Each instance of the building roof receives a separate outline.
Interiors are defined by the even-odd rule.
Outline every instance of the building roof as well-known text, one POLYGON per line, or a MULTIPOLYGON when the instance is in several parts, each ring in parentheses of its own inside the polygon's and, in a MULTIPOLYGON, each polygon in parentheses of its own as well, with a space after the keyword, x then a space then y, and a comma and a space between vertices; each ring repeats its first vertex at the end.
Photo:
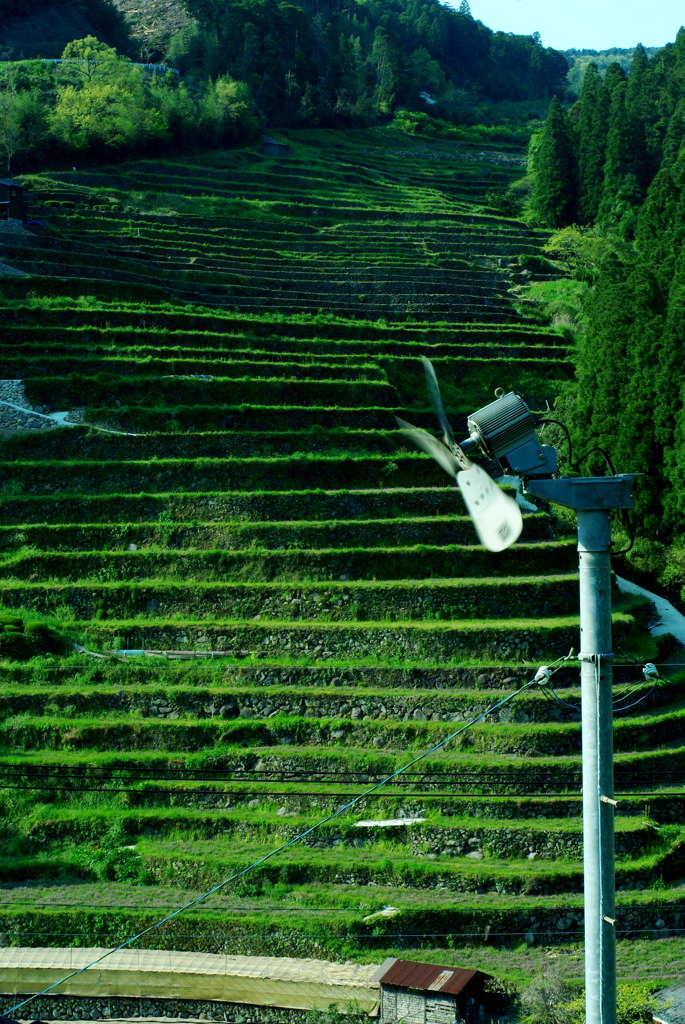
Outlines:
POLYGON ((657 992, 654 998, 666 1007, 656 1012, 653 1019, 660 1024, 685 1024, 685 979, 657 992))
POLYGON ((458 995, 474 978, 488 979, 493 976, 480 971, 404 960, 395 960, 379 979, 381 985, 391 985, 400 987, 458 995))
POLYGON ((24 186, 15 181, 8 179, 0 179, 0 185, 11 187, 20 188, 24 188, 24 186))

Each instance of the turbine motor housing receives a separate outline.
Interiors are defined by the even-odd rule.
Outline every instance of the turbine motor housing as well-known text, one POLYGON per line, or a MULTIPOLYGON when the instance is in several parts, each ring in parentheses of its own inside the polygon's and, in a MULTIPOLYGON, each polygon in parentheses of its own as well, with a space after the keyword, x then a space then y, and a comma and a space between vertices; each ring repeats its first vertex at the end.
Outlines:
POLYGON ((511 392, 499 397, 493 402, 469 416, 467 422, 470 437, 461 446, 467 455, 477 449, 486 456, 503 461, 511 473, 524 476, 547 476, 557 471, 556 451, 549 446, 540 445, 535 434, 536 420, 524 400, 517 394, 511 392))

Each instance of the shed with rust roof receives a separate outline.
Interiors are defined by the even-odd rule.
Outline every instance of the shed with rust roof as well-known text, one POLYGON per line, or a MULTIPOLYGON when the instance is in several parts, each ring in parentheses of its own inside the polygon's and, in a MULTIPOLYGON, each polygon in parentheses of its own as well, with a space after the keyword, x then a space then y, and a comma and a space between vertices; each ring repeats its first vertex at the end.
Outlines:
POLYGON ((454 1024, 459 1021, 468 1024, 481 1024, 485 1019, 484 985, 492 976, 480 971, 404 960, 387 961, 388 966, 379 978, 381 993, 380 1024, 454 1024))

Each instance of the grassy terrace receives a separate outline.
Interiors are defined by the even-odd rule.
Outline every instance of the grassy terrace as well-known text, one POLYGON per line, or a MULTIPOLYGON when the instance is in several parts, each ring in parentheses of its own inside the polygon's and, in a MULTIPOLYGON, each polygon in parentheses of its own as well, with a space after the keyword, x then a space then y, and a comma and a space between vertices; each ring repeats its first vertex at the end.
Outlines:
MULTIPOLYGON (((393 416, 433 428, 419 354, 432 357, 456 431, 502 385, 543 409, 573 372, 567 337, 516 307, 511 288, 555 271, 540 253, 545 233, 497 216, 484 196, 521 176, 522 154, 511 148, 422 141, 388 131, 293 133, 292 157, 276 162, 249 150, 30 176, 31 213, 46 222, 42 232, 11 235, 1 259, 26 275, 0 278, 5 323, 0 348, 5 378, 21 382, 36 412, 73 411, 75 426, 7 430, 0 458, 0 602, 27 623, 36 617, 101 657, 67 652, 18 660, 0 643, 4 684, 0 705, 0 800, 9 830, 0 858, 0 925, 13 943, 99 945, 126 936, 314 823, 468 722, 578 645, 577 558, 570 526, 547 509, 525 513, 522 540, 500 556, 481 549, 456 491, 434 463, 407 447, 393 416), (206 654, 195 661, 105 653, 145 649, 206 654)), ((571 662, 554 679, 560 701, 532 688, 339 818, 154 937, 156 946, 372 959, 407 949, 438 960, 468 942, 507 946, 573 943, 583 925, 578 668, 571 662), (400 824, 357 827, 358 819, 400 819, 400 824), (368 918, 390 904, 397 916, 368 918)), ((680 927, 685 753, 679 676, 649 693, 639 667, 659 653, 646 634, 644 608, 616 604, 617 707, 646 700, 616 717, 617 865, 620 934, 634 941, 680 927)))

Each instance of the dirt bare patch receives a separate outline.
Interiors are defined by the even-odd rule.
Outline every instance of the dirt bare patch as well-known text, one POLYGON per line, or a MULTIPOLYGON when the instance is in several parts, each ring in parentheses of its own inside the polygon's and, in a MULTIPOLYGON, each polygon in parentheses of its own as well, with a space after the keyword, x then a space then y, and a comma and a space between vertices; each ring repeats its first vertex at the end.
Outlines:
POLYGON ((141 59, 158 59, 162 57, 169 39, 176 33, 191 24, 191 19, 179 0, 112 0, 113 4, 126 19, 129 25, 132 50, 141 54, 141 59))

